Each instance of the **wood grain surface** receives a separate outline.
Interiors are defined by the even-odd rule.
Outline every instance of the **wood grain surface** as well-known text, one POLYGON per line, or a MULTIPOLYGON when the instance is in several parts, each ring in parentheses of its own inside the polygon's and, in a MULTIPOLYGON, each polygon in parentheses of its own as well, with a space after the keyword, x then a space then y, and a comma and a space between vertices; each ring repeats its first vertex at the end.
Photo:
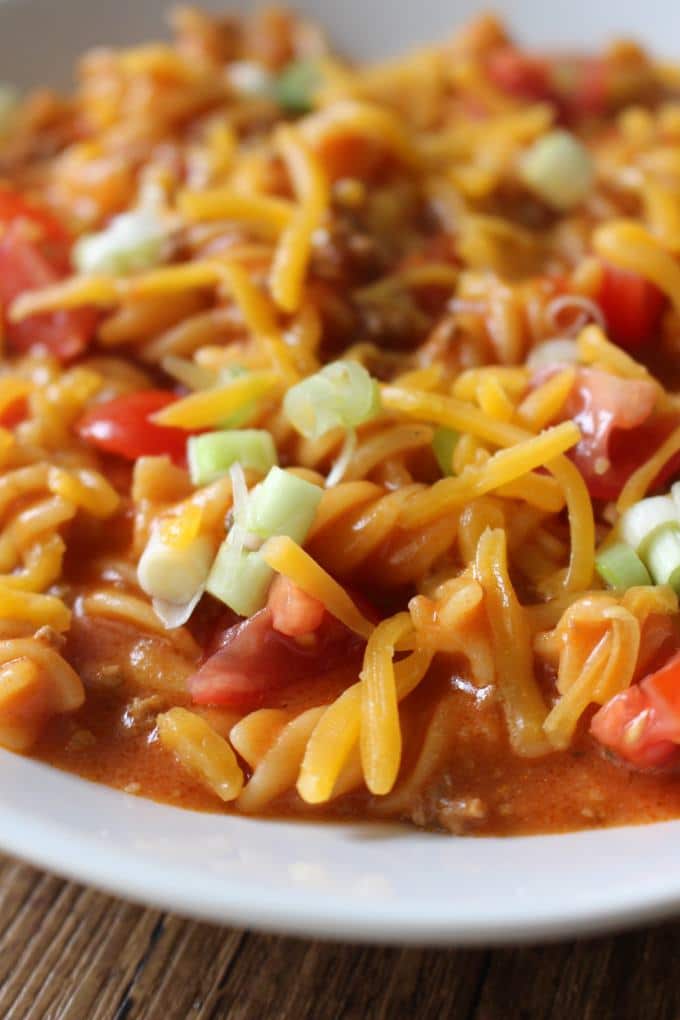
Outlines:
POLYGON ((676 1020, 680 1015, 680 976, 677 965, 680 923, 616 936, 533 948, 475 951, 385 948, 319 943, 217 928, 134 906, 39 872, 11 859, 0 857, 0 1020, 262 1020, 478 1020, 626 1020, 676 1020))

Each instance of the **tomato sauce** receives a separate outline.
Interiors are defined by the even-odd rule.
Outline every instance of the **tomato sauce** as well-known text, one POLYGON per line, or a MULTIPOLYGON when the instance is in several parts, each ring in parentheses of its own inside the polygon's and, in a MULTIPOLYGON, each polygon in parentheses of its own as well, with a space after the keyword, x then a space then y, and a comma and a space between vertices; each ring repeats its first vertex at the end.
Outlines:
MULTIPOLYGON (((403 705, 403 725, 410 734, 425 733, 434 705, 443 696, 449 697, 451 737, 445 759, 427 784, 429 792, 393 814, 394 819, 417 822, 431 828, 452 828, 456 832, 490 835, 530 834, 657 821, 680 816, 680 782, 673 772, 636 772, 605 754, 587 733, 587 719, 571 749, 535 759, 520 759, 509 749, 500 708, 490 691, 476 692, 450 661, 441 661, 403 705), (455 805, 459 813, 452 822, 445 803, 455 805), (437 790, 444 790, 444 810, 436 804, 437 790), (477 807, 471 818, 463 807, 471 804, 477 807)), ((90 680, 86 704, 75 716, 55 718, 32 755, 54 766, 129 793, 199 811, 230 811, 164 750, 154 735, 155 713, 183 700, 177 692, 139 691, 126 684, 118 688, 96 688, 90 680)), ((324 806, 307 806, 295 793, 288 793, 265 811, 271 817, 304 817, 311 819, 386 818, 380 800, 365 793, 348 794, 324 806)), ((326 702, 356 678, 341 669, 324 677, 322 684, 279 692, 271 705, 299 710, 326 702)), ((114 643, 95 642, 87 649, 80 648, 76 657, 88 678, 87 656, 125 670, 120 652, 127 654, 135 645, 130 634, 127 650, 124 641, 114 644, 120 662, 112 662, 114 643)), ((403 760, 401 776, 406 778, 413 765, 413 752, 403 760)), ((110 631, 110 623, 99 630, 110 631)), ((416 747, 422 741, 409 740, 416 747)))

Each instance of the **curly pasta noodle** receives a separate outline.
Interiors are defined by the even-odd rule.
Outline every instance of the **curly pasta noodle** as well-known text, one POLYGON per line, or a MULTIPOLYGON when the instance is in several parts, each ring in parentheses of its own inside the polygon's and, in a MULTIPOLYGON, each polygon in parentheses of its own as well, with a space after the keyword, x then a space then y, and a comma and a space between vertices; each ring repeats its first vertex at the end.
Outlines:
POLYGON ((18 638, 0 641, 0 728, 3 745, 22 752, 32 745, 45 719, 55 713, 70 712, 80 707, 85 699, 85 692, 80 678, 58 652, 38 638, 18 638))
POLYGON ((399 527, 400 513, 411 496, 419 490, 418 485, 406 486, 393 492, 374 485, 371 496, 356 483, 346 482, 325 493, 320 506, 317 524, 309 539, 309 551, 326 569, 340 577, 349 577, 362 570, 369 571, 385 585, 406 583, 422 576, 453 546, 457 528, 456 518, 452 516, 432 523, 427 527, 408 530, 399 527), (329 543, 326 538, 332 533, 337 541, 329 543))
MULTIPOLYGON (((290 721, 284 712, 272 718, 271 710, 262 710, 247 717, 232 730, 231 738, 235 747, 253 769, 253 774, 240 797, 238 806, 248 812, 257 811, 296 785, 305 802, 315 803, 339 796, 359 786, 365 773, 359 754, 360 716, 360 690, 358 686, 349 689, 331 706, 311 709, 290 721), (265 732, 266 750, 262 750, 261 737, 263 728, 265 732)), ((400 672, 402 681, 401 696, 405 696, 414 679, 400 672)), ((421 657, 417 663, 422 676, 426 666, 421 657)), ((398 769, 399 754, 392 759, 398 769)))

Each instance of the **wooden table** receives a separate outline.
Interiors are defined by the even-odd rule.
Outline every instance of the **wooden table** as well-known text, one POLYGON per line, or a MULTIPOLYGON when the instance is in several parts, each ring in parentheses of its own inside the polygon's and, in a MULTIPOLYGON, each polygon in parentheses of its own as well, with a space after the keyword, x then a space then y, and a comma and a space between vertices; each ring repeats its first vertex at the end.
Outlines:
POLYGON ((163 913, 132 906, 0 857, 0 1019, 5 1020, 322 1020, 540 1020, 676 1020, 680 1015, 680 978, 677 961, 680 923, 608 938, 534 948, 474 951, 379 948, 313 942, 253 934, 185 921, 163 913))

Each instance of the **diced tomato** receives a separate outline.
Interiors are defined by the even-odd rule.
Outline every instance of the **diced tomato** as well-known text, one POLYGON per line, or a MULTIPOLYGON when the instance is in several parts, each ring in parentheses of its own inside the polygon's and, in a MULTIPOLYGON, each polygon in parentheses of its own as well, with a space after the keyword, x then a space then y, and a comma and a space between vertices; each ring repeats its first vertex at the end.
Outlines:
POLYGON ((680 742, 680 652, 678 652, 661 668, 648 676, 642 681, 640 686, 649 698, 658 713, 664 718, 668 720, 669 729, 675 727, 674 736, 680 742))
POLYGON ((319 628, 325 616, 325 607, 321 602, 306 593, 298 586, 282 575, 278 575, 271 586, 267 604, 272 616, 272 625, 279 633, 292 637, 299 637, 311 634, 319 628))
POLYGON ((545 58, 526 53, 512 46, 504 46, 491 52, 487 62, 487 72, 492 81, 501 89, 509 94, 520 98, 538 101, 550 99, 551 89, 549 66, 545 58))
POLYGON ((572 98, 571 107, 577 115, 601 116, 605 114, 609 103, 609 88, 607 66, 604 60, 595 58, 586 58, 581 65, 581 71, 580 80, 572 98))
POLYGON ((177 463, 184 464, 188 432, 179 428, 158 425, 149 420, 151 416, 177 399, 176 394, 163 390, 141 390, 95 405, 80 418, 75 427, 80 437, 101 450, 118 455, 132 461, 142 456, 167 455, 177 463))
MULTIPOLYGON (((6 310, 21 293, 55 284, 69 272, 70 235, 64 226, 48 211, 28 201, 20 194, 6 187, 0 187, 0 305, 6 310)), ((39 346, 44 347, 62 360, 68 360, 83 352, 93 337, 97 321, 97 313, 91 309, 75 309, 37 315, 18 323, 12 323, 5 314, 5 330, 9 345, 20 352, 39 346)))
MULTIPOLYGON (((599 482, 605 486, 609 485, 609 491, 614 493, 599 498, 615 498, 632 473, 639 467, 657 450, 679 423, 677 417, 673 415, 654 416, 654 418, 629 431, 615 429, 612 433, 609 446, 610 459, 612 463, 611 471, 599 482)), ((670 457, 664 465, 650 487, 650 491, 661 488, 680 471, 680 451, 670 457)), ((598 497, 594 487, 591 493, 598 497)))
POLYGON ((616 498, 626 480, 639 464, 653 451, 643 442, 637 428, 647 421, 654 408, 657 390, 653 383, 645 380, 626 379, 595 369, 581 368, 566 406, 566 414, 576 422, 583 437, 569 454, 585 478, 591 496, 604 499, 616 498), (614 439, 621 435, 621 449, 616 448, 614 439))
POLYGON ((69 269, 72 239, 68 230, 50 211, 36 203, 30 201, 19 192, 3 184, 0 188, 0 223, 6 227, 21 221, 30 225, 36 235, 35 240, 39 242, 40 250, 58 272, 67 273, 69 269))
POLYGON ((590 730, 597 741, 631 764, 639 768, 657 767, 671 763, 680 756, 680 750, 670 737, 668 733, 677 733, 677 727, 669 731, 666 720, 661 717, 646 691, 639 685, 633 685, 607 702, 592 718, 590 730))
POLYGON ((575 390, 580 406, 578 413, 592 417, 599 427, 598 435, 612 427, 629 430, 640 424, 650 416, 656 402, 657 388, 652 381, 623 378, 601 370, 588 368, 579 368, 575 390))
MULTIPOLYGON (((6 320, 5 326, 8 343, 17 351, 24 352, 41 345, 61 360, 69 360, 83 352, 88 345, 96 329, 97 315, 93 309, 83 308, 36 315, 17 323, 6 320)), ((59 281, 61 277, 32 242, 26 239, 20 226, 11 225, 0 239, 0 304, 6 309, 22 292, 48 286, 59 281)))
POLYGON ((650 613, 645 619, 642 625, 641 630, 637 669, 642 676, 658 669, 678 647, 678 638, 673 618, 667 614, 659 613, 650 613))
POLYGON ((600 116, 606 113, 609 100, 609 77, 607 64, 600 58, 564 55, 551 57, 549 65, 549 77, 551 96, 565 119, 569 121, 581 117, 600 116))
POLYGON ((660 668, 612 699, 597 712, 591 722, 591 732, 598 741, 632 764, 642 768, 664 765, 680 758, 680 658, 679 651, 660 668))
POLYGON ((609 98, 608 75, 607 64, 601 59, 597 58, 563 55, 544 55, 528 53, 511 46, 505 46, 492 51, 487 60, 487 72, 492 81, 506 93, 527 100, 553 102, 566 120, 587 116, 600 116, 606 112, 609 98))
POLYGON ((327 613, 318 629, 304 641, 299 641, 275 631, 271 609, 265 608, 250 618, 234 624, 222 634, 221 645, 188 681, 188 687, 194 702, 198 704, 223 706, 246 711, 266 705, 283 688, 300 681, 315 679, 343 664, 358 670, 364 642, 327 613))
POLYGON ((624 349, 635 351, 657 339, 666 298, 659 289, 639 274, 620 269, 605 263, 597 299, 606 321, 609 338, 624 349))

